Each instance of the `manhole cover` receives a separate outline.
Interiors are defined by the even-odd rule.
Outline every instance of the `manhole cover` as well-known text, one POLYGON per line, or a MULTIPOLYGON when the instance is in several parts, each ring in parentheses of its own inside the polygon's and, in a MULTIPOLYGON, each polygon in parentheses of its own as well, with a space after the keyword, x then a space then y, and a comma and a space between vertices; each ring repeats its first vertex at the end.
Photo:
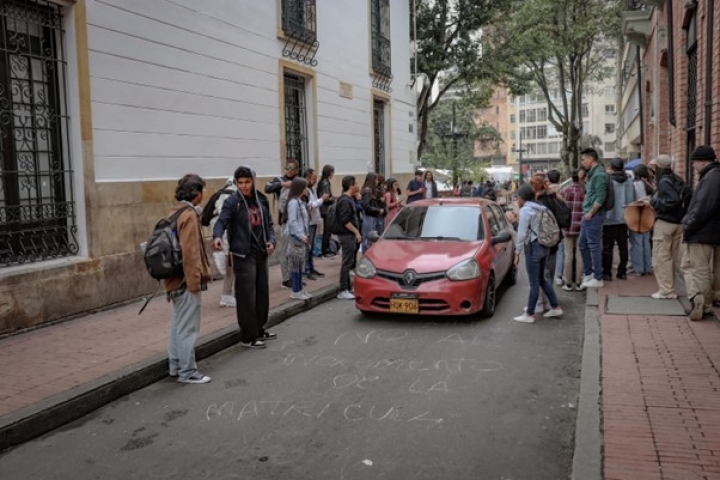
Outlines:
POLYGON ((619 296, 607 296, 605 313, 609 314, 624 315, 648 315, 671 316, 687 316, 679 300, 673 299, 656 300, 648 296, 639 297, 619 296))

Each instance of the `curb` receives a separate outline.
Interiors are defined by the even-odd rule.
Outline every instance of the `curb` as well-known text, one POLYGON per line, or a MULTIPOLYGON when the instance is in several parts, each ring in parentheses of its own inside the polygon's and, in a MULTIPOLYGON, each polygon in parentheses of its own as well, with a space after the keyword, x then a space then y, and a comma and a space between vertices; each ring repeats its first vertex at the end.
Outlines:
POLYGON ((576 480, 602 480, 602 453, 603 441, 601 431, 601 399, 600 382, 601 367, 600 360, 601 356, 599 327, 598 294, 597 289, 587 289, 585 316, 585 329, 582 360, 580 393, 576 420, 575 441, 571 479, 576 480))
MULTIPOLYGON (((9 414, 0 420, 0 451, 33 439, 82 417, 115 400, 167 377, 167 357, 163 353, 150 358, 64 392, 9 414)), ((329 286, 315 292, 310 300, 289 302, 274 308, 269 312, 268 327, 276 326, 291 317, 308 310, 335 297, 339 290, 339 286, 329 286)), ((240 342, 240 335, 237 327, 229 327, 201 337, 196 344, 196 359, 201 360, 232 346, 240 342)))

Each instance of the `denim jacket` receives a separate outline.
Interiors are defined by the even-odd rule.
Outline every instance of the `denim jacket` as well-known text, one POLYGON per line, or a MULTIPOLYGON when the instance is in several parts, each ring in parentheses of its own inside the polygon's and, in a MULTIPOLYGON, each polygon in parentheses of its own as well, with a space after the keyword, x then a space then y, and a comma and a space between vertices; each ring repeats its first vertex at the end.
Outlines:
POLYGON ((515 251, 518 255, 523 252, 525 246, 533 241, 537 240, 537 234, 540 220, 538 212, 547 208, 539 204, 531 201, 527 201, 520 210, 519 215, 519 219, 515 251))
POLYGON ((303 237, 307 237, 309 234, 309 214, 306 204, 298 198, 293 198, 288 202, 287 207, 288 218, 283 230, 283 235, 291 237, 294 242, 297 243, 301 242, 303 237))

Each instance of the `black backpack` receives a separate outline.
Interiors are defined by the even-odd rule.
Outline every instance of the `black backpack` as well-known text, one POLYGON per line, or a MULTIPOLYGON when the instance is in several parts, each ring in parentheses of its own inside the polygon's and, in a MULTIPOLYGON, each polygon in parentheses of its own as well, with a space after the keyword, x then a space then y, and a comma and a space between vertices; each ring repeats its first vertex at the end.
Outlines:
POLYGON ((184 211, 191 208, 190 206, 184 206, 168 218, 161 219, 156 225, 150 237, 146 243, 144 254, 144 260, 146 268, 151 277, 157 280, 162 280, 172 278, 182 277, 184 273, 182 263, 182 254, 177 232, 177 220, 184 211))
POLYGON ((562 229, 570 228, 572 220, 570 208, 568 207, 567 203, 556 196, 553 196, 553 205, 551 209, 554 214, 559 227, 562 229))
POLYGON ((210 226, 211 221, 214 216, 215 205, 217 201, 222 194, 232 194, 237 190, 230 188, 224 187, 217 191, 211 196, 203 209, 201 216, 201 224, 206 227, 210 226))
POLYGON ((325 217, 325 225, 329 233, 333 234, 337 234, 341 233, 342 227, 338 219, 337 208, 339 201, 335 201, 329 208, 325 217))
POLYGON ((615 194, 613 181, 611 177, 607 172, 602 172, 605 176, 606 188, 606 196, 602 206, 602 209, 606 211, 614 209, 615 203, 615 194))

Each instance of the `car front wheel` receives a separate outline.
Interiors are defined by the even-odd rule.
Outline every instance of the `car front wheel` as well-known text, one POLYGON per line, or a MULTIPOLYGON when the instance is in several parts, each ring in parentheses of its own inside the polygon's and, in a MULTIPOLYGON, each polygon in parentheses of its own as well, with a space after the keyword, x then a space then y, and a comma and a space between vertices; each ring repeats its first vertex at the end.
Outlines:
POLYGON ((487 285, 483 307, 479 314, 483 317, 490 317, 494 314, 496 303, 495 274, 491 273, 488 280, 487 285))

